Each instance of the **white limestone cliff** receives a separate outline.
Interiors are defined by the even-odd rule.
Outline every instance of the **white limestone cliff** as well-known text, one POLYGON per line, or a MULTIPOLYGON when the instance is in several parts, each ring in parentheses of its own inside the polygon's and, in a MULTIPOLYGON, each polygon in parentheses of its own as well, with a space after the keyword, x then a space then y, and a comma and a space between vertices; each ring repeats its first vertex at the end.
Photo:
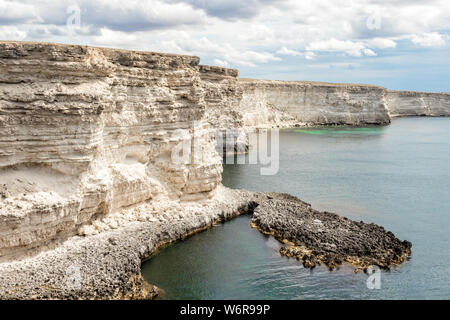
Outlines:
POLYGON ((239 83, 243 92, 239 107, 243 117, 244 127, 250 128, 257 127, 287 127, 295 125, 349 125, 353 126, 370 125, 388 125, 393 117, 418 116, 450 116, 450 93, 438 93, 407 91, 392 91, 379 86, 301 81, 286 81, 270 80, 240 79, 239 83))
POLYGON ((243 97, 240 103, 240 109, 244 116, 244 126, 289 126, 294 124, 307 125, 350 125, 389 124, 390 120, 384 97, 384 88, 370 85, 336 84, 328 83, 297 81, 284 81, 241 79, 240 83, 243 88, 243 97))
POLYGON ((404 91, 392 91, 390 90, 386 92, 386 99, 391 117, 420 116, 450 116, 450 93, 432 93, 426 92, 404 91))
POLYGON ((33 43, 0 42, 0 260, 10 259, 66 238, 77 233, 83 234, 83 227, 107 215, 153 199, 163 198, 169 201, 182 199, 191 200, 204 199, 211 196, 221 180, 221 162, 215 150, 215 141, 205 117, 206 104, 197 57, 64 45, 33 43), (174 163, 171 158, 173 148, 194 136, 201 151, 197 150, 198 159, 184 163, 174 163))

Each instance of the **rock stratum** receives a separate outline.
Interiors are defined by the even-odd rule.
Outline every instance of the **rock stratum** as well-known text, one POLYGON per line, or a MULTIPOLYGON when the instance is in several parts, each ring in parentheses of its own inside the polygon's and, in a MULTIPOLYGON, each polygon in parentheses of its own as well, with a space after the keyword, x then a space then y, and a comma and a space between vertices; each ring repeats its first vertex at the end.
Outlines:
POLYGON ((0 41, 0 288, 0 298, 152 298, 156 289, 145 285, 139 271, 140 261, 163 244, 178 239, 238 214, 251 211, 254 194, 226 189, 221 184, 222 163, 217 150, 246 151, 245 131, 260 127, 275 126, 344 124, 349 125, 388 124, 392 116, 416 115, 413 107, 426 105, 428 112, 418 111, 419 115, 448 115, 448 94, 405 94, 389 92, 383 88, 369 85, 349 85, 240 79, 238 70, 201 65, 198 57, 191 56, 56 44, 0 41), (70 279, 80 273, 84 276, 74 285, 70 279), (221 140, 225 131, 232 136, 230 140, 221 140))
POLYGON ((240 79, 239 82, 243 92, 243 96, 239 108, 242 114, 245 127, 286 127, 293 126, 342 125, 358 126, 371 125, 388 125, 394 117, 420 116, 450 116, 450 93, 435 93, 408 91, 391 91, 379 86, 369 85, 327 83, 302 81, 291 81, 240 79))
POLYGON ((0 45, 0 260, 8 259, 74 235, 88 232, 83 226, 122 209, 157 198, 196 200, 210 197, 221 180, 221 160, 215 151, 215 141, 206 118, 207 103, 215 103, 214 94, 220 94, 221 88, 213 82, 230 78, 226 73, 218 75, 217 68, 200 71, 199 61, 196 57, 73 46, 33 43, 6 43, 0 45), (186 162, 172 162, 173 147, 195 138, 199 150, 189 155, 186 162), (211 73, 215 80, 210 82, 207 78, 211 73))
POLYGON ((426 92, 404 91, 386 91, 386 99, 391 117, 423 116, 433 116, 435 117, 450 116, 450 93, 432 93, 426 92))
POLYGON ((390 118, 384 95, 385 89, 381 87, 364 85, 320 83, 297 81, 284 81, 241 79, 240 83, 243 89, 243 97, 240 104, 240 109, 244 117, 244 124, 250 127, 265 126, 320 125, 381 125, 390 123, 390 118))

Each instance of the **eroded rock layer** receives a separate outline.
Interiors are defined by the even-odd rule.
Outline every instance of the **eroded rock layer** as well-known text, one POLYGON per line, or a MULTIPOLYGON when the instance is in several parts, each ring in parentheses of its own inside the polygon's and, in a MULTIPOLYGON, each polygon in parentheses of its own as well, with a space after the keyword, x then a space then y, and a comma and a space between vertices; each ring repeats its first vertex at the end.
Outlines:
MULTIPOLYGON (((214 224, 244 213, 251 212, 252 208, 251 193, 219 187, 220 191, 217 197, 183 204, 172 204, 170 213, 165 210, 154 212, 148 203, 142 203, 138 209, 139 220, 127 224, 115 229, 109 229, 97 234, 84 237, 76 236, 69 239, 55 249, 46 251, 23 260, 0 263, 0 299, 151 299, 158 295, 159 289, 145 282, 141 274, 141 262, 160 247, 170 242, 182 239, 210 227, 214 224)), ((131 216, 135 210, 130 208, 124 213, 131 216)))
POLYGON ((247 151, 247 141, 244 126, 243 114, 240 108, 240 103, 242 99, 243 90, 238 79, 239 71, 235 69, 230 69, 218 67, 201 65, 199 70, 203 88, 205 89, 206 115, 206 120, 214 129, 214 133, 217 144, 217 151, 221 154, 238 152, 239 153, 247 151))
POLYGON ((386 91, 386 99, 390 114, 393 117, 420 116, 450 116, 450 93, 432 93, 426 92, 404 91, 386 91))
POLYGON ((205 119, 206 100, 210 100, 210 95, 206 95, 200 75, 198 57, 55 44, 0 42, 0 259, 10 258, 32 249, 80 232, 81 226, 112 212, 159 197, 171 199, 200 199, 210 196, 221 180, 221 164, 216 152, 214 138, 205 119), (195 138, 198 149, 182 161, 173 161, 173 149, 181 143, 195 138))
POLYGON ((306 125, 375 125, 391 123, 384 97, 385 88, 369 85, 339 84, 297 81, 282 81, 241 79, 240 83, 243 89, 243 97, 240 103, 240 109, 244 118, 244 124, 249 127, 270 125, 287 126, 295 124, 306 125))

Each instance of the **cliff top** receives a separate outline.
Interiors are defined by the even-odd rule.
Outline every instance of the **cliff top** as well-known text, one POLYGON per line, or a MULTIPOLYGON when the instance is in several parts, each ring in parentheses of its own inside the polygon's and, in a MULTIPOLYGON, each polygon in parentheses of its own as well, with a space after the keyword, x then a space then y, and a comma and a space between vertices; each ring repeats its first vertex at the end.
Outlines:
POLYGON ((422 95, 434 95, 439 94, 448 96, 450 93, 448 92, 434 92, 418 91, 400 90, 388 90, 389 93, 393 93, 409 95, 421 94, 422 95))
POLYGON ((387 89, 379 85, 367 84, 344 83, 321 82, 317 81, 294 80, 274 80, 258 79, 244 78, 240 78, 239 81, 244 82, 250 83, 253 82, 257 83, 274 84, 289 85, 296 84, 303 85, 305 84, 319 86, 342 86, 347 87, 351 86, 356 87, 370 87, 382 89, 387 89))
MULTIPOLYGON (((173 58, 178 57, 185 60, 185 63, 187 58, 191 66, 198 65, 201 73, 213 73, 224 76, 239 77, 239 70, 230 68, 225 68, 217 66, 212 66, 200 65, 200 58, 196 56, 170 53, 165 53, 150 51, 131 50, 106 47, 101 47, 73 44, 67 44, 44 42, 0 40, 0 47, 9 45, 16 48, 22 47, 27 50, 35 48, 53 48, 57 50, 61 50, 65 48, 69 48, 73 50, 78 50, 86 52, 89 49, 97 49, 109 54, 122 53, 129 55, 154 56, 173 58)), ((419 91, 397 90, 389 90, 381 86, 370 84, 342 83, 323 82, 317 81, 293 80, 273 80, 261 79, 239 78, 239 81, 243 83, 259 83, 268 84, 291 85, 295 84, 302 85, 308 85, 334 87, 364 87, 377 88, 394 93, 410 95, 419 94, 423 95, 434 94, 450 95, 448 92, 431 92, 419 91)))
POLYGON ((0 45, 11 45, 19 47, 33 46, 40 47, 52 47, 60 49, 65 47, 66 48, 81 48, 85 50, 89 48, 97 49, 101 50, 105 52, 120 52, 134 54, 154 55, 172 57, 188 57, 200 60, 200 58, 196 56, 190 55, 167 53, 156 52, 152 51, 132 50, 116 48, 104 47, 74 44, 68 44, 45 42, 24 41, 6 40, 0 40, 0 45))

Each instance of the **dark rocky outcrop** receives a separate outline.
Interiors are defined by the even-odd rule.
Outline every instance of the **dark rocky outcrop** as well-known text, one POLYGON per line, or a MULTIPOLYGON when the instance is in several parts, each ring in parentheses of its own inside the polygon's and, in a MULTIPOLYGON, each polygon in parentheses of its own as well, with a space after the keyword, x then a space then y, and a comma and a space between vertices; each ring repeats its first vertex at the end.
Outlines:
POLYGON ((251 225, 264 233, 272 235, 277 239, 287 244, 279 250, 281 254, 290 257, 294 257, 303 263, 305 267, 312 268, 323 263, 332 269, 345 262, 349 263, 363 269, 371 265, 375 265, 387 269, 394 265, 401 263, 411 254, 411 242, 399 240, 393 233, 374 223, 357 222, 330 212, 322 212, 312 209, 311 205, 292 196, 284 194, 269 194, 266 199, 262 199, 254 212, 251 225))

